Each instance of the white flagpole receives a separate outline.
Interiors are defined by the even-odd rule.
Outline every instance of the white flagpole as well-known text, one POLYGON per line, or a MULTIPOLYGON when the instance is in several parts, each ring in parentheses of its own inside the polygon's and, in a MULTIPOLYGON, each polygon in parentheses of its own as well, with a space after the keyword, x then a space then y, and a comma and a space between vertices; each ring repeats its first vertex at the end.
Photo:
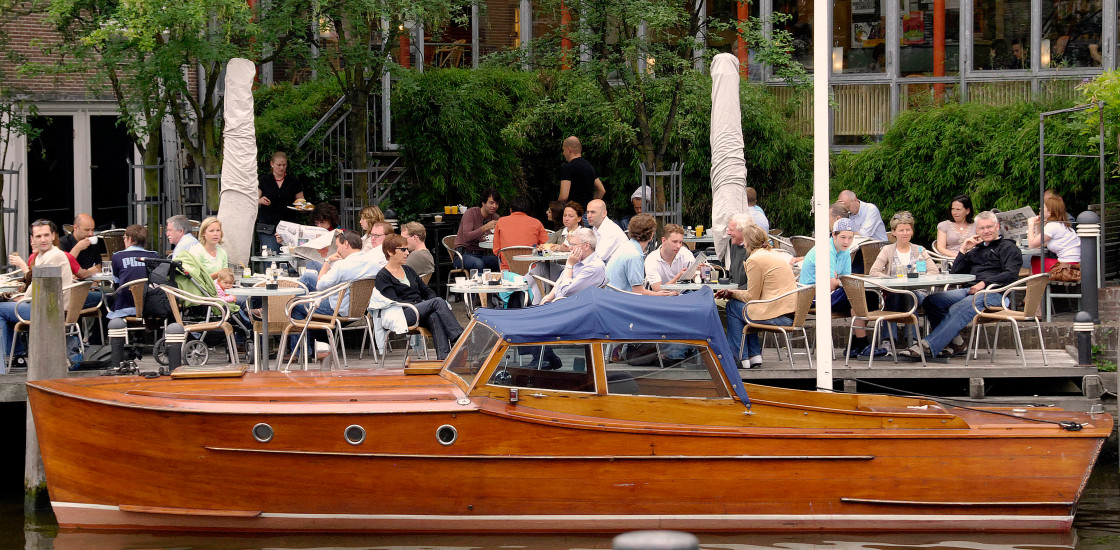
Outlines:
POLYGON ((833 4, 825 0, 814 0, 813 31, 813 130, 814 148, 813 177, 814 188, 813 203, 815 213, 814 224, 814 234, 816 245, 816 316, 817 388, 831 391, 833 387, 832 364, 832 339, 830 285, 830 255, 828 217, 829 193, 829 76, 832 65, 830 58, 831 48, 829 16, 833 4))

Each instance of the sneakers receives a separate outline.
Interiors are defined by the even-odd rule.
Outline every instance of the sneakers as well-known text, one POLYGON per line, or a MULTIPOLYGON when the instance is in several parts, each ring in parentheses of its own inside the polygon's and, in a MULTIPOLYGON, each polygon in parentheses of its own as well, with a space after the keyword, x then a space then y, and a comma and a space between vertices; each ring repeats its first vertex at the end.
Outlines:
POLYGON ((750 369, 758 366, 762 364, 762 360, 761 355, 757 355, 749 358, 741 360, 741 368, 746 369, 750 369))
POLYGON ((872 350, 871 346, 869 345, 859 352, 858 356, 867 357, 873 354, 874 352, 874 356, 879 357, 885 356, 889 353, 887 349, 882 347, 872 350))

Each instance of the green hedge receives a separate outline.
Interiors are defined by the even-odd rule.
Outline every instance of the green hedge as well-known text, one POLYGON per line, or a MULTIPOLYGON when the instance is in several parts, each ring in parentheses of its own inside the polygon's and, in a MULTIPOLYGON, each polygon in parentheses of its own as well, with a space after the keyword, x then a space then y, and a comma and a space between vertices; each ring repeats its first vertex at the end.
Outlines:
MULTIPOLYGON (((924 111, 908 111, 901 114, 888 130, 882 141, 861 152, 835 155, 833 159, 832 197, 843 189, 853 189, 861 199, 877 204, 887 220, 898 210, 909 210, 917 220, 917 242, 931 242, 936 236, 936 223, 948 218, 948 206, 953 196, 963 192, 970 195, 977 211, 995 208, 1007 210, 1029 205, 1038 211, 1039 167, 1039 113, 1072 105, 1068 103, 1019 103, 1001 108, 977 104, 953 104, 924 111)), ((1057 190, 1065 199, 1069 212, 1076 215, 1098 200, 1098 167, 1096 159, 1052 157, 1047 160, 1047 187, 1057 190)), ((1048 154, 1096 154, 1095 138, 1085 133, 1084 123, 1076 117, 1054 117, 1047 121, 1046 145, 1048 154)), ((1114 179, 1105 189, 1116 189, 1114 179)))
POLYGON ((261 173, 268 173, 271 153, 284 150, 289 156, 289 170, 300 177, 305 185, 305 195, 309 201, 316 202, 338 194, 337 189, 327 187, 325 175, 337 172, 337 167, 329 163, 317 164, 311 160, 311 148, 314 144, 310 143, 301 150, 296 150, 295 145, 315 124, 318 120, 341 96, 341 91, 335 80, 324 78, 298 85, 280 83, 254 90, 254 104, 259 166, 261 173))

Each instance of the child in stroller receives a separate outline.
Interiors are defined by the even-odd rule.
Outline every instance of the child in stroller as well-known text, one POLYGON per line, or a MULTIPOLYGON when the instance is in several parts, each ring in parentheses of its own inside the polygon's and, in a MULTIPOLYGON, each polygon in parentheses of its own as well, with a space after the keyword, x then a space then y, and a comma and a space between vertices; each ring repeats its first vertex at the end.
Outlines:
MULTIPOLYGON (((149 272, 149 287, 144 309, 145 318, 150 316, 162 318, 164 328, 170 322, 179 322, 185 326, 208 323, 224 314, 214 306, 194 303, 182 294, 195 295, 204 298, 221 298, 217 294, 213 281, 194 276, 190 270, 184 269, 181 261, 147 257, 145 261, 149 272), (171 304, 169 300, 171 294, 162 290, 165 285, 179 290, 177 303, 171 304), (190 284, 178 284, 187 280, 190 284)), ((223 344, 224 334, 216 329, 205 332, 188 332, 186 341, 183 345, 183 362, 189 365, 201 365, 207 363, 211 346, 223 344)), ((233 330, 235 340, 240 342, 247 362, 253 357, 252 340, 252 326, 237 305, 222 300, 223 305, 229 309, 227 320, 233 330)), ((163 336, 156 341, 154 350, 155 360, 162 365, 167 365, 167 344, 163 336)), ((239 357, 230 357, 230 362, 239 363, 239 357)))

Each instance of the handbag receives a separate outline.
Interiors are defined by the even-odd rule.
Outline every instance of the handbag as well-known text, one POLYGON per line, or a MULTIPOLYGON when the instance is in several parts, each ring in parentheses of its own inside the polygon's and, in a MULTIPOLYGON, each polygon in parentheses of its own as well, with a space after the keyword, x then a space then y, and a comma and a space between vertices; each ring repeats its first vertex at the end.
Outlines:
POLYGON ((1075 264, 1063 262, 1060 262, 1052 266, 1049 272, 1051 281, 1064 282, 1081 282, 1081 272, 1079 264, 1075 264))
POLYGON ((277 224, 272 224, 257 222, 255 229, 258 234, 264 234, 271 235, 275 234, 276 230, 277 224))

